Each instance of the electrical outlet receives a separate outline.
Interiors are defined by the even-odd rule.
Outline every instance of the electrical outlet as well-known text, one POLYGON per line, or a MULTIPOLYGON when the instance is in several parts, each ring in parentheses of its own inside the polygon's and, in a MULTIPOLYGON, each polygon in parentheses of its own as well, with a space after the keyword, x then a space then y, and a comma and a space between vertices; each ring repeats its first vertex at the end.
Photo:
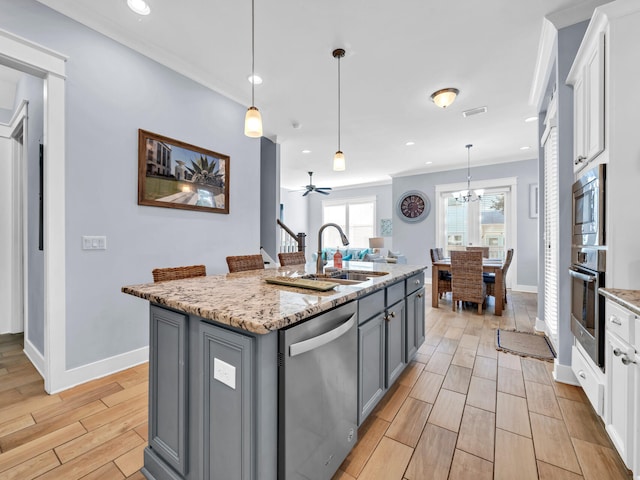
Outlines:
POLYGON ((236 369, 234 366, 227 363, 219 359, 214 357, 214 379, 215 379, 228 386, 233 389, 237 388, 236 387, 236 377, 235 373, 236 369))
POLYGON ((106 236, 82 236, 82 250, 106 250, 106 236))

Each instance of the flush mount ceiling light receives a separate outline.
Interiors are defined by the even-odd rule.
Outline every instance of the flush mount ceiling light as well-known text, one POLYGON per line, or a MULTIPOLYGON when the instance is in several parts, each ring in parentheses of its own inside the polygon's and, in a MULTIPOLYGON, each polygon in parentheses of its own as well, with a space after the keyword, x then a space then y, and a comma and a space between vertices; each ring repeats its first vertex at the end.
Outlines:
MULTIPOLYGON (((255 80, 251 83, 251 105, 246 112, 244 132, 246 136, 253 138, 257 138, 261 137, 263 132, 261 115, 259 111, 255 106, 254 95, 255 80)), ((255 20, 254 22, 255 16, 254 0, 252 0, 251 5, 251 58, 252 62, 251 67, 251 74, 250 78, 255 79, 254 67, 255 61, 255 20)))
POLYGON ((143 0, 127 0, 127 4, 130 9, 137 14, 145 16, 150 14, 150 8, 148 4, 143 0))
POLYGON ((452 104, 459 93, 459 90, 455 88, 446 88, 434 92, 431 96, 432 101, 438 106, 442 108, 446 108, 452 104))
POLYGON ((481 198, 484 192, 482 189, 472 191, 470 188, 470 182, 471 178, 470 171, 470 148, 474 145, 468 144, 464 147, 467 148, 468 154, 468 164, 467 185, 467 189, 455 192, 451 195, 460 203, 464 203, 473 202, 481 200, 481 198))
POLYGON ((345 54, 345 50, 340 48, 336 49, 332 52, 333 57, 338 60, 338 149, 334 155, 333 164, 333 171, 343 171, 346 169, 346 165, 345 158, 340 146, 340 129, 341 131, 340 116, 341 99, 340 92, 340 60, 345 54))

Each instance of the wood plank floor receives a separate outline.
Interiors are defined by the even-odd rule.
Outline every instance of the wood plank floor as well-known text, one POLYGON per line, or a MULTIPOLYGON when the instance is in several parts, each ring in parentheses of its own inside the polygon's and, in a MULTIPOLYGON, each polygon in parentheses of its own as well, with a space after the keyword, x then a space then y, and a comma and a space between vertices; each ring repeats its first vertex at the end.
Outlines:
MULTIPOLYGON (((609 440, 581 389, 552 382, 551 363, 496 352, 494 345, 496 327, 531 331, 536 312, 536 299, 534 294, 512 293, 502 318, 493 316, 493 306, 481 316, 472 308, 451 312, 449 301, 441 300, 441 308, 432 310, 427 297, 427 339, 413 362, 359 430, 359 441, 333 480, 368 479, 382 480, 467 479, 520 479, 627 480, 631 478, 609 440)), ((22 335, 1 335, 0 340, 0 479, 112 480, 141 479, 142 453, 147 441, 147 408, 148 364, 142 365, 51 396, 44 392, 42 380, 22 352, 22 335)))

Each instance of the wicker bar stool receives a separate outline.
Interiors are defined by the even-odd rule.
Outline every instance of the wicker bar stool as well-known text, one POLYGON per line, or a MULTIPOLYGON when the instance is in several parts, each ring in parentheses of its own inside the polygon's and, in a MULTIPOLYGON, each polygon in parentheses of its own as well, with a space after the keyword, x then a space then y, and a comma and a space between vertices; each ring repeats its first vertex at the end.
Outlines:
POLYGON ((452 309, 456 311, 456 305, 458 301, 466 301, 478 304, 478 313, 482 314, 483 306, 485 302, 486 292, 486 288, 483 278, 482 251, 451 251, 452 278, 452 309))
POLYGON ((264 261, 262 255, 258 254, 253 255, 235 256, 227 256, 226 260, 228 267, 230 273, 233 273, 251 270, 264 269, 264 261))
POLYGON ((279 262, 281 266, 295 265, 306 264, 306 258, 304 252, 300 251, 292 252, 278 253, 279 262))
POLYGON ((152 270, 154 282, 159 282, 163 281, 176 280, 193 277, 206 276, 206 269, 205 265, 192 265, 190 266, 186 266, 162 268, 157 268, 152 270))

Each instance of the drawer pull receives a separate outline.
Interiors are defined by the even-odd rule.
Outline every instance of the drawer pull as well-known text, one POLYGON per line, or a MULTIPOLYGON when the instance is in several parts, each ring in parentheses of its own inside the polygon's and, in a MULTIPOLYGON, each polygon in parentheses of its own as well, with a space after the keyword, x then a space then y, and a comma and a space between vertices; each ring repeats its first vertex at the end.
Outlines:
POLYGON ((417 298, 422 298, 423 296, 423 294, 419 294, 418 293, 417 298))
POLYGON ((622 326, 622 322, 614 315, 611 315, 609 318, 610 323, 612 323, 619 326, 622 326))
POLYGON ((421 283, 421 281, 417 279, 417 280, 414 281, 415 285, 420 285, 421 283))
POLYGON ((581 369, 578 373, 578 376, 583 379, 586 379, 587 378, 585 372, 582 370, 581 369))
POLYGON ((618 348, 614 348, 613 353, 614 355, 618 357, 622 355, 624 353, 618 348))
POLYGON ((390 311, 390 316, 391 318, 395 318, 396 315, 394 311, 392 311, 391 313, 390 311))

